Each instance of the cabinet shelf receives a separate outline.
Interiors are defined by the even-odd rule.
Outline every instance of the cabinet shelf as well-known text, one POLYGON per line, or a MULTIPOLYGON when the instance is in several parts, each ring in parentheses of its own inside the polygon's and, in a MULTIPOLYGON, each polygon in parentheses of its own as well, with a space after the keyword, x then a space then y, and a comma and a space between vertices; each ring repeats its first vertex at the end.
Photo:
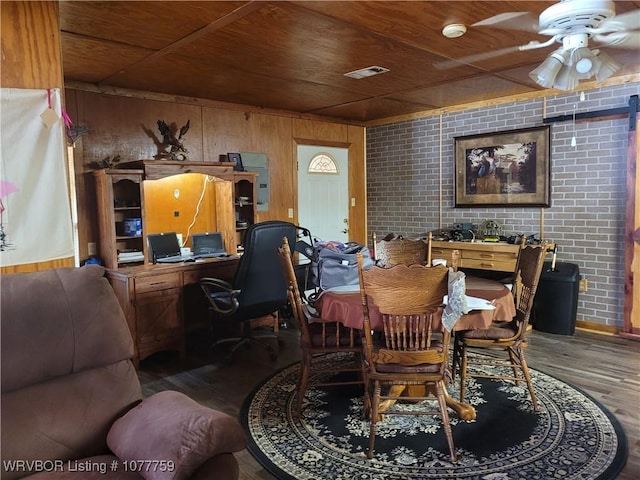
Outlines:
POLYGON ((118 235, 114 238, 116 238, 116 241, 124 241, 136 239, 141 239, 144 237, 141 235, 137 235, 133 236, 127 235, 118 235))
POLYGON ((234 191, 233 189, 236 228, 235 226, 236 236, 236 242, 238 246, 242 246, 244 242, 244 234, 248 227, 257 221, 256 208, 257 191, 256 180, 258 174, 254 172, 236 172, 234 175, 234 191), (246 226, 237 226, 237 222, 246 222, 246 226))
POLYGON ((99 230, 99 254, 106 268, 117 268, 124 265, 129 266, 137 264, 143 264, 147 254, 143 235, 123 235, 125 220, 134 218, 142 220, 143 216, 143 170, 115 169, 105 169, 93 172, 96 184, 99 230), (124 259, 118 259, 118 253, 128 250, 132 250, 142 252, 144 258, 124 259))
POLYGON ((141 207, 139 206, 132 206, 128 207, 114 207, 114 211, 118 212, 123 211, 121 212, 137 211, 141 211, 141 207))

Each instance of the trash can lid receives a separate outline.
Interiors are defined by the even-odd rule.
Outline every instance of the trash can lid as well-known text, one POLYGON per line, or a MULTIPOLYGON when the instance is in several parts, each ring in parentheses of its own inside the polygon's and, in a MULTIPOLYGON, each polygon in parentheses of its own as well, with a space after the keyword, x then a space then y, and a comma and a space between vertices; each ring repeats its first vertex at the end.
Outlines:
POLYGON ((556 262, 555 266, 555 270, 551 270, 552 261, 545 261, 541 275, 541 280, 562 281, 570 282, 579 281, 579 267, 577 264, 561 262, 556 262))

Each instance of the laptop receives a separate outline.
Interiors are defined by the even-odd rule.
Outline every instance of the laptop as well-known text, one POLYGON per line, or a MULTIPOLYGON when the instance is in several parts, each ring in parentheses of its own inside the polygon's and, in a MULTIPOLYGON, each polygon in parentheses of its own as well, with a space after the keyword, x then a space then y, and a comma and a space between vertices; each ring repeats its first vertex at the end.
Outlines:
POLYGON ((176 232, 165 232, 163 233, 147 235, 148 244, 150 249, 152 261, 154 263, 178 263, 186 261, 193 261, 194 257, 191 255, 181 255, 180 247, 176 232))
POLYGON ((204 233, 192 234, 192 246, 193 256, 196 258, 212 258, 229 256, 224 247, 223 237, 221 232, 208 232, 204 233))

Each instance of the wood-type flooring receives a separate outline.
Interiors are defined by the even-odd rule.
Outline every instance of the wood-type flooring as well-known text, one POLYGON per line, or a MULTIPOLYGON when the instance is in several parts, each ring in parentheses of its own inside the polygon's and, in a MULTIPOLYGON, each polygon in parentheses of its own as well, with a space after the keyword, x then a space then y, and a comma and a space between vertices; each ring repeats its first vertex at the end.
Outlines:
MULTIPOLYGON (((559 378, 583 390, 609 409, 619 420, 627 434, 629 449, 628 461, 618 480, 636 480, 640 474, 640 343, 619 337, 577 329, 574 336, 557 335, 536 331, 532 332, 526 355, 530 367, 559 378)), ((158 353, 141 362, 139 374, 145 396, 161 390, 179 390, 204 404, 237 416, 244 400, 260 382, 275 371, 300 359, 297 330, 287 328, 280 329, 281 346, 277 361, 271 362, 265 350, 254 345, 247 349, 242 348, 236 352, 230 364, 222 363, 220 355, 212 354, 210 347, 211 341, 208 329, 194 329, 187 337, 188 359, 182 364, 175 353, 167 352, 158 353)), ((271 480, 276 479, 258 464, 246 450, 236 454, 240 467, 240 478, 244 480, 271 480)))

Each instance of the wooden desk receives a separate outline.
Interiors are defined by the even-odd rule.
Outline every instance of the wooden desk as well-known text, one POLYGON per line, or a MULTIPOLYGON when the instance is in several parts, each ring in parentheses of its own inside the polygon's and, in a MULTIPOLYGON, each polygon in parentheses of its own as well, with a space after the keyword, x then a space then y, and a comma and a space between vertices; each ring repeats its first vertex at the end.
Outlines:
POLYGON ((208 259, 203 261, 173 264, 147 264, 128 268, 108 269, 106 275, 114 290, 126 317, 134 342, 134 366, 139 367, 139 361, 158 351, 173 350, 180 352, 181 359, 185 359, 186 353, 183 290, 185 286, 198 284, 201 278, 208 277, 220 278, 228 281, 232 280, 238 261, 238 256, 221 259, 208 259))

